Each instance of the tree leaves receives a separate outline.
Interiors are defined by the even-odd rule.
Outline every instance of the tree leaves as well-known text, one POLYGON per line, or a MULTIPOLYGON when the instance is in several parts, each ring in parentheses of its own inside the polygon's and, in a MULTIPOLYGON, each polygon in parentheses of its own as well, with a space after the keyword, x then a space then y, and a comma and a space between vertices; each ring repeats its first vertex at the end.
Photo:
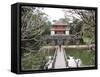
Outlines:
POLYGON ((64 11, 65 13, 71 13, 73 17, 73 22, 69 25, 71 25, 70 28, 71 26, 71 31, 69 31, 73 34, 79 34, 79 36, 81 36, 85 43, 86 42, 88 44, 94 43, 95 41, 95 11, 93 10, 89 10, 75 9, 69 9, 69 11, 67 12, 66 10, 64 11), (89 41, 84 40, 86 39, 89 41), (79 17, 78 19, 76 18, 79 17))
POLYGON ((24 46, 25 47, 29 47, 27 48, 33 47, 33 49, 38 49, 38 51, 40 47, 43 43, 42 39, 41 38, 48 33, 49 29, 49 26, 47 26, 51 24, 49 22, 47 16, 44 12, 43 12, 40 10, 44 8, 30 7, 25 7, 27 6, 21 8, 22 11, 21 12, 22 15, 21 16, 21 36, 22 48, 24 46), (27 45, 27 43, 31 43, 29 44, 30 46, 27 45))

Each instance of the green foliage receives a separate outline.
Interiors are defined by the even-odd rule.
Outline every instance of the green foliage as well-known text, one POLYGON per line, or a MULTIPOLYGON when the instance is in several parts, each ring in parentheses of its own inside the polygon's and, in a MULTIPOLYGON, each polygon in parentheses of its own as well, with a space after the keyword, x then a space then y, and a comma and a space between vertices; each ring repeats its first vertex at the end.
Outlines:
POLYGON ((70 33, 76 35, 77 34, 83 39, 86 44, 90 44, 95 43, 95 11, 93 10, 82 10, 76 9, 72 9, 68 11, 65 10, 64 14, 65 12, 65 17, 68 17, 66 15, 67 13, 71 13, 73 18, 72 23, 70 23, 70 33))
POLYGON ((46 53, 45 55, 43 49, 40 53, 40 49, 41 47, 44 43, 44 40, 43 42, 42 37, 50 33, 49 32, 50 28, 49 30, 51 24, 48 20, 47 15, 43 12, 42 11, 43 8, 39 8, 33 7, 22 6, 21 9, 21 61, 22 69, 25 70, 32 70, 43 69, 44 66, 47 61, 46 58, 46 53))
POLYGON ((91 49, 83 48, 85 49, 79 48, 66 48, 66 54, 74 57, 74 58, 78 58, 82 60, 82 64, 85 65, 95 65, 95 51, 89 50, 91 49))
POLYGON ((88 44, 94 43, 95 41, 95 11, 93 10, 80 10, 82 11, 77 11, 77 12, 80 16, 83 22, 82 30, 81 34, 82 32, 82 37, 84 41, 88 44), (85 41, 85 39, 87 40, 89 41, 85 41))
POLYGON ((29 55, 25 55, 27 56, 23 55, 21 58, 21 62, 22 70, 40 70, 44 69, 44 67, 46 63, 48 60, 47 56, 48 57, 49 56, 53 57, 55 50, 55 48, 44 48, 38 51, 34 51, 29 54, 27 53, 28 52, 24 52, 29 55))
POLYGON ((33 70, 31 69, 35 70, 39 69, 41 69, 39 68, 44 69, 40 67, 43 67, 45 65, 46 59, 45 61, 45 56, 41 53, 37 53, 39 52, 35 53, 31 53, 31 54, 24 57, 22 57, 22 62, 21 60, 22 64, 22 69, 25 70, 33 70))
POLYGON ((93 27, 89 25, 84 24, 82 28, 82 37, 87 44, 90 44, 95 42, 95 27, 93 27))
POLYGON ((81 32, 83 24, 82 21, 81 21, 78 19, 74 19, 72 23, 70 25, 70 33, 73 34, 79 34, 81 32))
POLYGON ((43 8, 29 7, 23 6, 21 9, 21 15, 22 13, 21 17, 22 15, 21 20, 21 36, 22 40, 21 38, 22 46, 22 47, 26 47, 31 48, 36 50, 40 48, 43 43, 44 45, 44 43, 41 38, 45 35, 48 34, 49 34, 50 28, 51 23, 49 22, 46 14, 40 10, 44 9, 43 8))

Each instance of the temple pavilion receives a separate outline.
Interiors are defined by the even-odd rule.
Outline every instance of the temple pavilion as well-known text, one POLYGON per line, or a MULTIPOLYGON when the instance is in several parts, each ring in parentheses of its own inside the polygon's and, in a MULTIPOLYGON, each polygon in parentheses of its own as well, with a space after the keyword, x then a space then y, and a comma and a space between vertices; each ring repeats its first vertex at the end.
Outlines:
POLYGON ((69 35, 69 33, 70 27, 69 29, 68 24, 60 20, 58 21, 56 21, 53 25, 51 29, 51 35, 59 35, 57 36, 64 35, 69 35))

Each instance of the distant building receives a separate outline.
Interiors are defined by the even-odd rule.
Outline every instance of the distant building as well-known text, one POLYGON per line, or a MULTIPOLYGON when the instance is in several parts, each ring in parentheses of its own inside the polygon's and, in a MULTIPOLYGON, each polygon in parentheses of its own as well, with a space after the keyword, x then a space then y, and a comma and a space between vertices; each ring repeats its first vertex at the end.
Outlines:
POLYGON ((60 21, 55 21, 50 30, 51 31, 50 35, 48 35, 43 38, 44 42, 45 40, 47 44, 54 45, 67 45, 70 41, 68 40, 71 40, 76 36, 69 34, 70 28, 68 24, 62 20, 58 20, 60 21))
POLYGON ((51 29, 51 35, 69 35, 69 33, 70 27, 69 29, 68 24, 60 20, 58 21, 57 21, 54 23, 52 28, 51 29))

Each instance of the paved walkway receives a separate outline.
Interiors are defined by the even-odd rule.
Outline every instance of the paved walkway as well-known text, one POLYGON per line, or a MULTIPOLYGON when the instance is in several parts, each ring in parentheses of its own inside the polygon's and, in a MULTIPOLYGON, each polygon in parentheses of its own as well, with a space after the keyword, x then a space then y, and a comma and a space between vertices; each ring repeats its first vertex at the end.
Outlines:
POLYGON ((58 47, 56 59, 55 64, 55 69, 64 68, 66 68, 66 65, 64 55, 63 48, 61 46, 61 49, 58 47))

